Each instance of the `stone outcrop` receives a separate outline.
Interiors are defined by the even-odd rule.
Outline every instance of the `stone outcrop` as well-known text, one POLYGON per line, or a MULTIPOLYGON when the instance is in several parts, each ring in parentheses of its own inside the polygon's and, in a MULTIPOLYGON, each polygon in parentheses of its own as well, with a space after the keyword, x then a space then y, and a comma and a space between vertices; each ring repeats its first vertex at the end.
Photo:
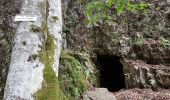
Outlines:
POLYGON ((87 91, 84 95, 82 100, 117 100, 115 96, 105 88, 97 88, 93 91, 87 91))
MULTIPOLYGON (((146 63, 151 64, 169 64, 170 62, 169 63, 170 57, 170 44, 168 43, 163 44, 163 42, 162 44, 163 40, 157 40, 150 39, 143 41, 143 43, 141 44, 137 44, 133 45, 132 50, 134 50, 130 53, 132 54, 131 56, 133 59, 133 54, 131 53, 134 53, 136 58, 139 59, 144 60, 146 63)), ((167 41, 169 41, 168 39, 167 41)))
POLYGON ((123 14, 120 16, 115 16, 116 21, 105 22, 96 24, 94 25, 90 25, 86 24, 85 13, 84 9, 87 2, 83 1, 77 1, 73 2, 70 0, 66 0, 68 1, 63 1, 63 16, 64 26, 63 31, 66 35, 67 45, 69 49, 77 50, 81 51, 82 50, 84 51, 94 53, 92 52, 99 53, 110 54, 128 57, 130 50, 128 49, 134 50, 133 46, 136 44, 142 44, 144 40, 151 39, 161 41, 166 44, 166 40, 169 40, 168 35, 169 37, 169 18, 167 17, 169 13, 169 5, 164 1, 159 0, 157 1, 153 1, 151 0, 152 6, 148 9, 144 11, 141 11, 135 14, 129 13, 123 14))
MULTIPOLYGON (((22 5, 18 7, 21 7, 19 11, 21 12, 17 12, 17 14, 26 15, 37 15, 37 20, 34 22, 20 22, 18 26, 16 27, 16 31, 14 41, 14 45, 12 51, 10 66, 8 73, 4 95, 4 100, 19 99, 24 99, 31 100, 43 98, 47 98, 53 100, 57 98, 61 100, 60 95, 57 77, 58 75, 59 58, 60 54, 61 42, 61 32, 62 24, 61 1, 59 0, 25 0, 23 1, 17 1, 23 4, 22 5), (47 88, 49 89, 44 91, 48 91, 49 93, 50 94, 43 92, 45 87, 50 85, 52 84, 56 84, 51 88, 47 88), (52 92, 54 96, 52 96, 48 97, 49 94, 50 96, 52 92), (54 83, 51 83, 51 81, 52 79, 54 83), (47 71, 51 71, 49 72, 47 74, 47 71), (46 78, 49 77, 51 78, 46 78)), ((13 17, 15 16, 14 14, 13 17)))
POLYGON ((71 0, 67 1, 63 1, 64 7, 63 11, 64 21, 64 25, 63 32, 66 34, 65 37, 67 41, 67 47, 70 49, 80 51, 84 51, 91 54, 99 54, 114 55, 118 56, 122 58, 122 64, 124 64, 124 73, 126 77, 126 82, 127 80, 126 87, 129 88, 137 87, 154 88, 159 87, 166 88, 170 87, 168 83, 170 83, 169 76, 169 72, 170 54, 170 46, 169 48, 170 40, 170 33, 169 35, 170 23, 169 24, 170 19, 169 15, 170 8, 169 1, 164 0, 164 1, 160 0, 154 1, 155 0, 150 0, 151 5, 150 8, 143 11, 139 11, 138 13, 126 13, 119 16, 115 16, 116 21, 105 22, 101 22, 91 25, 85 24, 86 20, 84 19, 85 15, 84 7, 87 2, 81 1, 76 1, 71 3, 71 0))
POLYGON ((28 60, 31 55, 38 55, 38 51, 42 50, 38 47, 38 45, 42 45, 40 38, 39 39, 38 34, 44 34, 42 33, 35 34, 34 32, 30 31, 30 28, 31 24, 41 25, 41 21, 42 22, 45 20, 43 15, 41 15, 37 6, 38 2, 43 2, 43 0, 33 1, 29 1, 25 0, 23 3, 23 8, 20 8, 21 10, 20 14, 29 14, 38 15, 38 19, 37 22, 34 23, 30 22, 21 22, 18 27, 16 32, 14 42, 15 44, 12 51, 11 61, 6 84, 4 95, 4 99, 8 100, 13 99, 18 99, 16 98, 23 99, 33 99, 32 94, 36 92, 41 86, 41 84, 43 80, 43 71, 44 67, 43 65, 37 58, 33 59, 33 64, 32 62, 28 60), (34 84, 35 85, 30 85, 30 84, 34 84))
POLYGON ((4 98, 3 97, 3 95, 5 84, 6 79, 8 71, 10 61, 12 45, 13 43, 13 38, 16 31, 16 29, 18 22, 14 22, 13 20, 14 16, 20 12, 20 7, 22 3, 22 0, 16 0, 18 1, 10 0, 1 0, 0 5, 0 99, 4 98))
MULTIPOLYGON (((79 52, 86 52, 87 56, 79 54, 69 53, 73 56, 88 69, 84 74, 94 73, 90 58, 94 57, 98 54, 107 55, 114 55, 120 57, 123 65, 126 83, 126 88, 137 88, 135 87, 156 89, 159 88, 169 88, 170 86, 169 72, 170 60, 170 12, 170 0, 148 0, 151 4, 150 8, 143 11, 139 11, 138 13, 132 13, 128 12, 125 14, 115 16, 115 21, 101 21, 98 23, 91 25, 86 24, 85 6, 88 1, 84 0, 62 0, 62 7, 64 24, 62 37, 64 38, 63 44, 65 48, 79 52)), ((61 28, 62 24, 61 19, 61 9, 59 0, 49 0, 48 4, 42 2, 46 0, 3 0, 0 4, 0 81, 0 95, 3 91, 8 69, 12 44, 14 45, 10 67, 9 73, 6 86, 4 98, 8 100, 12 98, 23 99, 34 99, 34 97, 44 96, 44 89, 43 78, 43 69, 52 66, 52 70, 51 75, 58 76, 58 70, 60 50, 62 40, 61 37, 61 28), (13 19, 16 14, 38 14, 38 22, 14 22, 13 19), (47 39, 48 36, 43 34, 42 30, 50 34, 50 40, 47 39), (47 40, 52 43, 42 43, 47 40), (44 46, 47 44, 53 44, 49 46, 44 46), (14 34, 15 36, 14 43, 13 40, 14 34), (44 23, 42 22, 47 22, 48 24, 44 23), (53 70, 56 74, 54 75, 53 70)), ((85 100, 94 99, 92 100, 101 99, 99 94, 106 94, 110 99, 110 94, 105 90, 100 89, 95 91, 90 91, 86 93, 85 100)), ((80 96, 82 90, 74 88, 74 94, 80 96)), ((62 94, 55 91, 59 95, 54 95, 59 99, 62 94)), ((56 85, 58 86, 57 78, 55 78, 56 85)), ((83 70, 79 70, 78 72, 83 72, 83 70)), ((98 66, 97 62, 94 63, 98 66)), ((94 87, 88 87, 91 89, 94 87)))
POLYGON ((147 64, 142 61, 142 60, 125 60, 121 63, 123 63, 124 67, 123 66, 124 70, 126 86, 128 88, 138 88, 136 87, 144 88, 154 88, 152 89, 161 88, 166 88, 170 87, 169 81, 170 82, 169 78, 170 76, 169 72, 170 70, 169 65, 165 65, 161 64, 157 65, 147 64))

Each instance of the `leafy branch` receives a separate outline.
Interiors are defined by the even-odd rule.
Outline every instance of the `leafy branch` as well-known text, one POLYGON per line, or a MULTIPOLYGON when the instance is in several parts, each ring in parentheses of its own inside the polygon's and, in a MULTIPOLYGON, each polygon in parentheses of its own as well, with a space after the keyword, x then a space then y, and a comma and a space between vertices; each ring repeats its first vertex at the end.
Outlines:
POLYGON ((95 23, 102 19, 107 20, 111 20, 115 17, 112 15, 111 16, 111 12, 116 11, 116 14, 119 15, 123 13, 125 11, 135 12, 139 10, 143 10, 149 7, 150 5, 149 3, 142 1, 143 2, 138 2, 135 0, 134 1, 130 0, 96 0, 92 1, 86 5, 86 15, 88 19, 88 23, 90 24, 95 23))

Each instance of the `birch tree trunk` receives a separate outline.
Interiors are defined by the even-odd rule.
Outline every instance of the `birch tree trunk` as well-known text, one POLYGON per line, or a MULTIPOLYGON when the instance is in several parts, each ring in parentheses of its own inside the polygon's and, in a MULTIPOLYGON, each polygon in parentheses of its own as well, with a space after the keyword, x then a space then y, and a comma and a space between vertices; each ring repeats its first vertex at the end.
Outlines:
POLYGON ((62 20, 61 7, 61 0, 23 0, 22 6, 20 14, 25 15, 37 15, 38 17, 37 21, 33 22, 20 22, 20 23, 17 29, 14 40, 14 46, 12 52, 11 60, 4 94, 4 100, 34 100, 36 92, 42 89, 43 87, 43 83, 46 83, 48 85, 44 78, 46 74, 44 74, 47 63, 44 63, 48 61, 48 65, 49 63, 53 66, 47 66, 52 68, 55 74, 56 75, 50 78, 52 78, 57 79, 58 73, 59 59, 61 43, 62 39, 61 38, 62 20), (47 45, 51 45, 52 43, 54 47, 49 46, 47 45), (45 60, 44 55, 47 56, 45 60), (48 50, 50 49, 55 49, 53 50, 48 50), (52 51, 53 53, 49 52, 52 51), (44 54, 41 53, 46 53, 44 54))

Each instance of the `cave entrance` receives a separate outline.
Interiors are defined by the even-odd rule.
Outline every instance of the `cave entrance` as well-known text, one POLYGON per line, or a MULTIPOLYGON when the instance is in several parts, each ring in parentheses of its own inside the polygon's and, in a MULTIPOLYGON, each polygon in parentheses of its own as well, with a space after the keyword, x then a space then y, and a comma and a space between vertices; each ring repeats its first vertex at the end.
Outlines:
POLYGON ((102 87, 107 88, 110 92, 114 92, 118 91, 123 88, 125 88, 125 79, 123 71, 123 66, 120 62, 120 60, 119 62, 120 57, 111 55, 97 55, 97 61, 100 67, 99 70, 100 68, 100 87, 102 87))

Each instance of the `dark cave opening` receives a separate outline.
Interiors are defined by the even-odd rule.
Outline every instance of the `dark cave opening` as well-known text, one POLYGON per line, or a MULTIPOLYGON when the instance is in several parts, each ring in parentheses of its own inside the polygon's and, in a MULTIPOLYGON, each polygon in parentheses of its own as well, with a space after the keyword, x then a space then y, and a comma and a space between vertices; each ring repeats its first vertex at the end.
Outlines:
POLYGON ((115 92, 120 90, 121 89, 125 88, 125 79, 123 71, 123 66, 120 62, 119 59, 121 58, 116 56, 110 55, 97 55, 97 61, 100 67, 99 69, 100 71, 100 87, 106 88, 111 92, 115 92))

